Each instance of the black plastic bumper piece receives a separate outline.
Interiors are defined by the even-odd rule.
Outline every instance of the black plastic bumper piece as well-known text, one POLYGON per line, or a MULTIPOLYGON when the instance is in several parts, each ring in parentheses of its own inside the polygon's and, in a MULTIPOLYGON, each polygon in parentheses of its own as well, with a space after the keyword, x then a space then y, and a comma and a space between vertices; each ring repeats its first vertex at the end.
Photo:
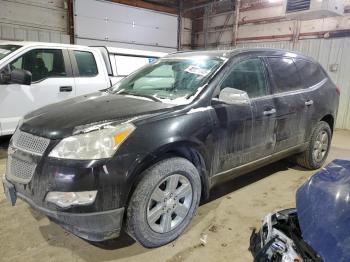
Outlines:
POLYGON ((123 220, 124 208, 115 209, 101 212, 87 213, 72 213, 53 211, 39 206, 35 204, 32 200, 21 194, 17 193, 18 197, 26 202, 34 209, 47 216, 49 219, 63 227, 63 228, 77 236, 90 241, 99 242, 110 239, 117 238, 120 234, 121 229, 123 220))

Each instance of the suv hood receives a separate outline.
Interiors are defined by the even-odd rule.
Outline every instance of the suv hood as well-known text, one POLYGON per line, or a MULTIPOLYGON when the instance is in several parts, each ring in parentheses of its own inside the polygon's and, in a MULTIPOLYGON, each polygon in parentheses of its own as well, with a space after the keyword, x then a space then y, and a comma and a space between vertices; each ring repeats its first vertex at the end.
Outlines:
POLYGON ((324 261, 349 261, 350 257, 350 228, 349 224, 350 220, 350 161, 344 160, 335 160, 328 165, 312 177, 299 188, 296 195, 296 200, 298 217, 303 239, 313 248, 324 261))
POLYGON ((27 114, 24 118, 23 125, 19 128, 23 131, 36 135, 46 137, 52 139, 60 139, 72 135, 74 128, 79 126, 97 123, 105 121, 118 121, 122 122, 132 118, 157 114, 167 111, 175 105, 157 102, 135 97, 112 94, 104 92, 97 92, 86 95, 66 100, 62 102, 46 106, 27 114))

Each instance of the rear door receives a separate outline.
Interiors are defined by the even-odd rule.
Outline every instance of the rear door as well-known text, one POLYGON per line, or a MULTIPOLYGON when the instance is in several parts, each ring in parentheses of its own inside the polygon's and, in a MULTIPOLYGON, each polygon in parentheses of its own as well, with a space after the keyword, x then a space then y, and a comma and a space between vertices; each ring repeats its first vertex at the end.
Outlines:
POLYGON ((276 111, 276 143, 275 152, 278 152, 300 144, 305 141, 307 116, 306 112, 303 86, 296 66, 292 58, 288 57, 268 57, 267 60, 273 85, 273 100, 276 111))
POLYGON ((92 50, 85 50, 71 49, 69 52, 72 63, 74 77, 76 89, 76 95, 81 95, 93 92, 110 87, 111 83, 109 78, 107 69, 104 61, 101 55, 98 50, 90 49, 92 50))
POLYGON ((49 104, 58 102, 75 96, 74 84, 74 80, 67 50, 63 48, 52 48, 47 47, 43 48, 33 48, 15 58, 4 67, 0 69, 9 72, 14 69, 23 69, 32 72, 32 85, 9 84, 0 86, 2 90, 0 100, 0 118, 2 130, 2 135, 13 133, 20 118, 30 111, 49 104))
POLYGON ((330 104, 333 100, 329 98, 329 94, 325 89, 322 93, 322 88, 327 88, 328 78, 322 68, 317 64, 313 62, 298 58, 294 60, 300 75, 304 89, 304 93, 303 96, 305 108, 306 120, 307 123, 306 128, 306 137, 310 137, 313 130, 312 129, 322 116, 329 113, 328 108, 333 108, 330 104))

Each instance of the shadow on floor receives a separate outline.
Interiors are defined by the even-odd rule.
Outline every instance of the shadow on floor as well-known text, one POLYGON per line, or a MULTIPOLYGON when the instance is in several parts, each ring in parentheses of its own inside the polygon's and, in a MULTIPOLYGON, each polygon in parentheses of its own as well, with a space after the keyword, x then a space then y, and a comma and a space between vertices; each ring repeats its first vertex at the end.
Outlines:
POLYGON ((285 171, 289 169, 293 169, 297 171, 306 171, 306 169, 296 165, 292 162, 287 159, 285 159, 274 163, 258 169, 252 172, 243 175, 216 186, 210 191, 210 198, 206 203, 213 201, 223 196, 233 192, 241 188, 257 182, 269 176, 281 171, 285 171))
POLYGON ((3 136, 1 137, 0 138, 0 159, 3 159, 7 157, 7 150, 11 136, 3 136))
POLYGON ((68 250, 88 262, 117 260, 118 259, 131 257, 139 254, 143 254, 149 251, 149 250, 136 243, 132 238, 122 231, 120 236, 116 239, 109 240, 102 242, 93 242, 82 239, 69 233, 53 222, 51 222, 47 225, 38 228, 49 245, 61 248, 68 250))

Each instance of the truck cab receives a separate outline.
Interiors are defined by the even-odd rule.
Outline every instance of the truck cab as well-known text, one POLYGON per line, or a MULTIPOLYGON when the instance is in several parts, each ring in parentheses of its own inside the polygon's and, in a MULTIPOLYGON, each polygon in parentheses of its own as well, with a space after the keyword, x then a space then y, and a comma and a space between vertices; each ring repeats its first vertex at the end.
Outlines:
POLYGON ((18 123, 25 114, 38 108, 67 99, 108 88, 133 71, 166 54, 157 52, 135 51, 125 49, 105 47, 91 47, 75 45, 32 42, 12 41, 14 42, 0 42, 0 136, 13 134, 18 123), (18 74, 27 76, 27 82, 19 81, 18 74), (11 72, 18 76, 13 75, 11 81, 11 72))
POLYGON ((59 44, 40 43, 28 42, 2 42, 0 45, 0 75, 2 80, 0 86, 0 136, 12 134, 23 115, 33 110, 46 105, 58 102, 70 98, 110 87, 111 83, 105 62, 101 54, 100 50, 88 47, 59 44), (11 82, 10 75, 14 70, 19 71, 24 70, 30 72, 31 76, 31 82, 24 84, 11 82))

